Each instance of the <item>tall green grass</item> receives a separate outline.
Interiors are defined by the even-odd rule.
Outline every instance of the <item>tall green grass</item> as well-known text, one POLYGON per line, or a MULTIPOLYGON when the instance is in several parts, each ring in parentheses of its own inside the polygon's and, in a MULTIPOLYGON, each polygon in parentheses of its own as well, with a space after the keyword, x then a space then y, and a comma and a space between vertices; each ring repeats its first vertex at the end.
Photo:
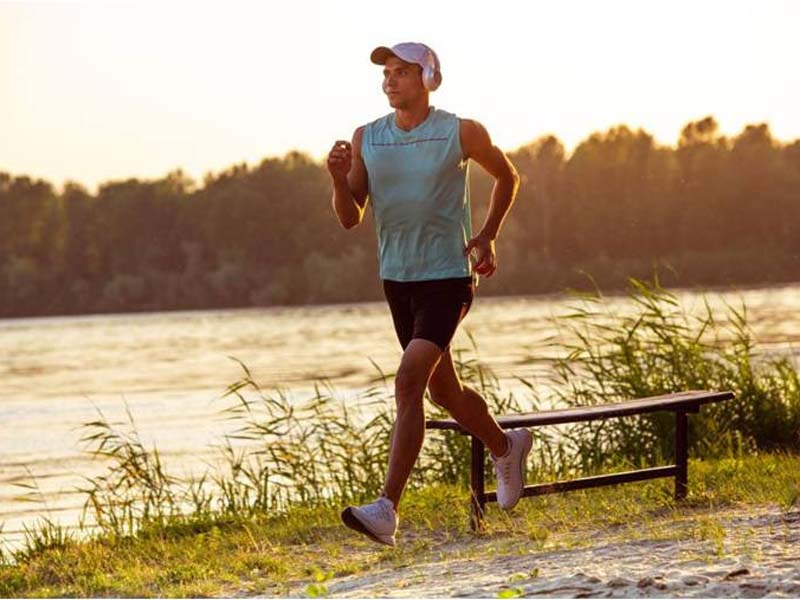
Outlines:
MULTIPOLYGON (((147 449, 140 439, 130 410, 127 421, 111 422, 103 416, 83 425, 86 450, 107 463, 104 474, 87 480, 81 490, 86 500, 79 530, 95 528, 108 539, 156 535, 172 530, 204 531, 221 520, 243 522, 260 513, 280 514, 295 506, 336 506, 375 498, 383 484, 394 408, 392 375, 382 373, 371 388, 357 393, 340 393, 327 381, 316 382, 314 393, 304 400, 290 399, 285 391, 263 389, 241 362, 242 376, 222 393, 220 410, 233 427, 220 450, 224 461, 223 469, 184 479, 169 473, 156 448, 147 449)), ((563 333, 553 371, 552 392, 563 406, 587 405, 692 389, 733 390, 737 400, 708 407, 690 419, 691 452, 695 456, 737 456, 762 449, 798 450, 800 446, 800 395, 797 371, 787 358, 759 356, 743 310, 729 307, 726 315, 715 315, 707 302, 701 314, 689 314, 668 290, 632 280, 630 313, 613 315, 601 295, 576 297, 572 312, 558 321, 563 333)), ((671 414, 654 414, 533 431, 537 439, 531 466, 532 479, 548 479, 632 464, 639 466, 672 459, 675 420, 671 414)), ((409 485, 414 490, 433 484, 467 484, 470 458, 468 437, 451 432, 430 432, 409 485)), ((537 385, 521 379, 530 392, 524 397, 504 390, 492 371, 474 357, 476 346, 455 351, 454 361, 462 381, 483 395, 494 415, 537 409, 537 385)), ((0 553, 0 561, 22 560, 75 541, 51 520, 29 532, 24 547, 14 553, 0 553)), ((436 406, 429 403, 429 416, 445 416, 436 406)))
MULTIPOLYGON (((797 368, 789 357, 760 355, 747 319, 746 307, 727 306, 724 314, 715 314, 707 300, 698 312, 682 307, 675 294, 660 287, 657 280, 652 284, 631 280, 631 313, 623 315, 613 314, 601 295, 583 295, 561 324, 569 341, 563 344, 564 353, 554 367, 555 392, 562 405, 583 406, 694 389, 734 391, 736 399, 707 406, 689 420, 690 453, 700 457, 722 456, 761 450, 800 450, 800 385, 797 368)), ((585 423, 572 428, 568 436, 570 453, 586 470, 614 461, 644 464, 674 456, 675 417, 670 413, 653 413, 629 418, 585 423)))

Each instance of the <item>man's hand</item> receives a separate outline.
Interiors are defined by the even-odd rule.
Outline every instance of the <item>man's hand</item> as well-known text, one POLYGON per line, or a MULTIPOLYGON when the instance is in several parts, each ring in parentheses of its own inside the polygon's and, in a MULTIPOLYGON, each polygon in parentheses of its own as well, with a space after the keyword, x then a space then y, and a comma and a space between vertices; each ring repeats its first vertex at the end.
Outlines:
POLYGON ((329 153, 327 161, 327 167, 332 178, 336 181, 345 181, 351 169, 352 161, 352 149, 350 141, 337 140, 329 153))
POLYGON ((464 255, 468 255, 475 249, 477 256, 477 260, 474 266, 474 270, 479 274, 487 277, 491 277, 497 269, 497 262, 495 250, 495 242, 484 233, 472 238, 468 243, 464 251, 464 255))

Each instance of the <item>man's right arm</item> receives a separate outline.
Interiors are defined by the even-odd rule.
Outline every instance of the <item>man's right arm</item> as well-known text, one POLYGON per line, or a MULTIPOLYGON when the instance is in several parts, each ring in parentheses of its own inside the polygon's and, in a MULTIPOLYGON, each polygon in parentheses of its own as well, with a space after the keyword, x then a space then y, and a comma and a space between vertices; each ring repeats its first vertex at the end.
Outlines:
POLYGON ((349 229, 357 225, 362 221, 368 199, 368 181, 366 168, 361 157, 361 145, 364 127, 359 127, 353 134, 352 143, 344 141, 337 141, 328 156, 327 166, 333 182, 333 191, 332 204, 337 217, 344 228, 349 229))

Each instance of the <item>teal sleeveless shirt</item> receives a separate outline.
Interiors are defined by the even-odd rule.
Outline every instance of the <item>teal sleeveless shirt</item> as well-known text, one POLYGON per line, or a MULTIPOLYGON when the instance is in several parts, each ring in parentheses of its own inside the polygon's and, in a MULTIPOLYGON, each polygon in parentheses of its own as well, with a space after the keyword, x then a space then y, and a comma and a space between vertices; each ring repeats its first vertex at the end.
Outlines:
POLYGON ((409 132, 396 127, 394 112, 366 125, 362 135, 361 154, 368 174, 369 192, 376 228, 381 279, 400 281, 417 281, 471 276, 471 263, 463 251, 472 235, 468 183, 468 161, 463 158, 460 140, 459 118, 453 114, 431 107, 427 119, 409 132))

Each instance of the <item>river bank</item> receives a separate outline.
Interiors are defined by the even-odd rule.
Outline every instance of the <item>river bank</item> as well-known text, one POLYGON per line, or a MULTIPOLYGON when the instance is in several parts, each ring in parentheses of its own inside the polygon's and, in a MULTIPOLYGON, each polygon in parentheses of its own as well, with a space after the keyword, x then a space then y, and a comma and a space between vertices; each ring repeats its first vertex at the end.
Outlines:
POLYGON ((410 490, 403 499, 397 548, 378 546, 341 525, 338 506, 295 507, 283 515, 265 512, 192 515, 144 527, 135 537, 107 535, 82 543, 59 537, 56 529, 33 537, 24 554, 0 556, 0 597, 412 597, 504 597, 545 595, 580 596, 800 596, 800 456, 778 453, 689 461, 690 494, 686 502, 674 503, 671 480, 658 480, 528 499, 507 514, 490 504, 484 533, 475 534, 468 528, 468 490, 451 484, 410 490))
MULTIPOLYGON (((509 597, 726 597, 800 597, 800 510, 787 511, 773 505, 694 510, 667 517, 642 532, 633 524, 600 529, 580 527, 538 544, 513 531, 498 532, 485 538, 441 543, 424 559, 400 566, 371 565, 367 573, 332 579, 324 584, 328 597, 369 598, 471 597, 484 598, 509 597)), ((307 584, 292 589, 290 597, 308 597, 310 589, 307 584)))

